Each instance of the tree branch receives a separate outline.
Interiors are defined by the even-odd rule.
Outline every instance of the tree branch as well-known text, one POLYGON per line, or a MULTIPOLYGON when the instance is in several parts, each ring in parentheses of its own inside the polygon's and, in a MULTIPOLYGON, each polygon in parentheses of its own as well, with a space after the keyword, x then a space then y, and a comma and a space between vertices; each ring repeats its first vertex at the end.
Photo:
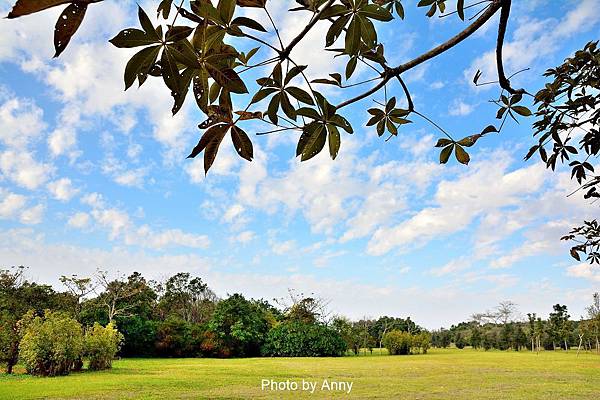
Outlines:
POLYGON ((500 86, 512 95, 517 94, 525 94, 525 89, 515 89, 511 86, 510 81, 505 74, 503 63, 503 46, 505 38, 510 12, 512 0, 502 0, 501 5, 501 12, 498 32, 498 36, 496 50, 496 59, 499 81, 500 86))
POLYGON ((342 108, 361 100, 377 92, 385 86, 389 80, 400 75, 405 72, 447 51, 460 43, 469 37, 486 23, 502 6, 503 0, 493 0, 490 4, 485 12, 470 25, 465 29, 444 43, 436 47, 408 62, 400 65, 394 68, 387 69, 383 74, 383 81, 369 90, 353 98, 336 105, 338 109, 342 108))

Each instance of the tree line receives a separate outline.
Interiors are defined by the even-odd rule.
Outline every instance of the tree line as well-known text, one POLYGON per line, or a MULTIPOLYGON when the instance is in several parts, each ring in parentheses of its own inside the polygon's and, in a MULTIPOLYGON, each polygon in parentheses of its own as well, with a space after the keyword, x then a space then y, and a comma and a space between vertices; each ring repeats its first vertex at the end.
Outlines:
POLYGON ((126 277, 111 278, 107 272, 98 270, 93 277, 65 276, 59 278, 65 290, 57 290, 50 285, 37 283, 26 279, 24 266, 0 271, 0 362, 4 362, 8 373, 20 361, 29 373, 40 375, 59 375, 82 369, 85 359, 92 370, 110 368, 113 357, 232 357, 281 356, 341 356, 351 349, 357 355, 363 348, 372 351, 374 347, 403 347, 401 351, 390 350, 391 354, 425 353, 429 347, 430 335, 408 318, 381 317, 377 320, 351 321, 344 317, 329 315, 325 300, 290 291, 289 298, 272 300, 248 299, 238 293, 220 299, 202 279, 183 272, 175 274, 162 282, 148 280, 137 271, 126 277), (406 332, 399 338, 395 332, 406 332))
POLYGON ((440 329, 432 332, 432 345, 436 347, 445 348, 453 344, 460 349, 469 346, 478 349, 491 350, 489 349, 507 350, 511 349, 516 351, 527 350, 538 352, 542 350, 568 350, 576 348, 578 353, 582 350, 587 351, 595 351, 600 355, 600 293, 594 293, 592 302, 586 309, 586 316, 574 321, 569 314, 567 305, 554 304, 546 320, 534 313, 527 313, 525 317, 521 316, 517 309, 515 304, 509 301, 502 302, 493 310, 471 315, 470 321, 462 322, 447 329, 440 329))
POLYGON ((485 349, 541 351, 557 349, 600 350, 600 295, 595 293, 586 318, 573 322, 565 305, 556 304, 546 320, 531 313, 523 320, 513 302, 503 302, 494 310, 472 315, 470 320, 451 327, 430 332, 418 325, 410 318, 384 316, 374 319, 366 317, 353 321, 346 317, 329 314, 327 301, 290 290, 287 298, 269 300, 249 299, 238 293, 220 299, 202 279, 187 273, 178 273, 161 282, 148 280, 137 271, 126 277, 110 278, 108 272, 99 270, 92 277, 62 276, 63 291, 26 279, 24 266, 0 271, 0 362, 4 362, 8 373, 20 361, 29 373, 41 375, 59 375, 82 369, 85 359, 92 370, 109 368, 115 355, 126 357, 242 357, 273 356, 341 356, 349 352, 355 355, 372 353, 375 348, 386 348, 391 355, 425 354, 431 346, 442 348, 453 345, 460 349, 469 346, 485 349))

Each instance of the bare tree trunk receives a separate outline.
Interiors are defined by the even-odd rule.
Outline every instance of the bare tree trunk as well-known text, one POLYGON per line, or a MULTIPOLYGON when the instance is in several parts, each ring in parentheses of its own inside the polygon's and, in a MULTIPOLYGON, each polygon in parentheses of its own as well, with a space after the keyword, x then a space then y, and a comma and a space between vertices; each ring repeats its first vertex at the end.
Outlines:
POLYGON ((566 338, 564 341, 565 347, 565 351, 568 351, 568 344, 566 338))
POLYGON ((579 338, 580 338, 579 344, 577 352, 577 357, 578 357, 581 347, 583 340, 583 335, 581 334, 579 334, 579 338))

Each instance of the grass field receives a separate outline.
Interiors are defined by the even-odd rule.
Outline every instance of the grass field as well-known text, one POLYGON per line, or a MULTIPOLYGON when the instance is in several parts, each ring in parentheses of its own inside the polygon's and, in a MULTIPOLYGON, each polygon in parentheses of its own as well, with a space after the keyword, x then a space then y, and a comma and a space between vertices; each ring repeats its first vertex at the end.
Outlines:
POLYGON ((12 376, 0 375, 0 399, 187 399, 306 398, 463 399, 600 399, 600 356, 587 353, 576 357, 574 352, 545 352, 539 353, 462 350, 450 349, 444 350, 432 349, 428 355, 400 356, 368 356, 320 359, 312 358, 270 358, 220 360, 215 359, 127 359, 116 361, 111 371, 76 373, 66 377, 50 378, 36 378, 21 374, 12 376), (316 382, 316 392, 261 391, 261 379, 316 382), (324 380, 353 382, 352 392, 320 390, 324 380))

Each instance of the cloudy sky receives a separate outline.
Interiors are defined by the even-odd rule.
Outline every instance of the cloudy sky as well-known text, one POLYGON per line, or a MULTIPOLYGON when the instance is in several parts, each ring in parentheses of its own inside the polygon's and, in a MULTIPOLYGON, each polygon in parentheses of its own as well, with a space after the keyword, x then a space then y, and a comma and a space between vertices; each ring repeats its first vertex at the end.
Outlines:
MULTIPOLYGON (((294 158, 296 132, 254 137, 255 161, 240 160, 227 140, 209 176, 205 178, 201 160, 184 159, 200 137, 197 125, 203 118, 191 102, 173 119, 169 93, 160 80, 151 80, 140 89, 123 90, 123 69, 132 52, 111 47, 106 41, 123 28, 137 25, 134 1, 108 1, 91 6, 80 32, 60 59, 53 59, 52 31, 60 9, 14 20, 0 20, 0 266, 28 265, 30 278, 58 285, 60 274, 91 275, 98 267, 119 274, 137 271, 157 280, 183 270, 201 276, 220 296, 235 292, 266 300, 285 295, 288 288, 329 298, 331 311, 354 317, 387 315, 408 316, 430 328, 457 322, 507 299, 517 302, 522 313, 537 312, 546 316, 555 302, 565 303, 577 319, 600 286, 600 270, 573 261, 559 238, 572 227, 598 210, 578 197, 565 197, 573 189, 568 172, 550 173, 537 161, 523 162, 523 157, 533 142, 530 121, 510 124, 500 136, 484 138, 473 152, 471 166, 437 164, 439 153, 432 147, 441 134, 423 120, 403 128, 399 137, 386 142, 364 125, 370 116, 366 112, 382 94, 345 109, 343 114, 354 123, 356 133, 343 136, 339 158, 332 162, 325 153, 304 164, 294 158)), ((498 95, 493 85, 475 89, 471 81, 476 69, 483 71, 482 81, 495 79, 494 53, 496 18, 464 44, 405 75, 418 109, 458 137, 468 136, 495 120, 495 107, 487 101, 498 95)), ((534 91, 544 84, 540 74, 598 35, 600 28, 599 0, 565 1, 539 0, 516 3, 504 51, 508 73, 531 67, 514 82, 534 91)), ((382 26, 380 33, 391 65, 401 63, 440 43, 465 26, 457 17, 427 19, 413 0, 405 0, 407 19, 382 26)), ((308 64, 310 77, 323 77, 344 67, 342 62, 321 51, 328 23, 321 23, 291 55, 301 64, 308 64)), ((292 2, 271 0, 270 9, 280 24, 283 40, 288 42, 302 27, 307 15, 285 12, 292 2)), ((357 93, 324 88, 333 104, 357 93)), ((0 0, 0 14, 7 14, 13 0, 0 0)), ((402 97, 398 85, 391 85, 388 93, 402 97)), ((155 2, 141 1, 151 16, 155 2)), ((248 123, 247 132, 260 132, 261 126, 248 123)), ((357 74, 358 80, 371 77, 366 68, 357 74)), ((271 53, 263 48, 256 57, 267 59, 271 53)), ((234 101, 242 107, 248 99, 239 95, 234 101)), ((261 13, 250 13, 253 18, 264 21, 261 13)))

